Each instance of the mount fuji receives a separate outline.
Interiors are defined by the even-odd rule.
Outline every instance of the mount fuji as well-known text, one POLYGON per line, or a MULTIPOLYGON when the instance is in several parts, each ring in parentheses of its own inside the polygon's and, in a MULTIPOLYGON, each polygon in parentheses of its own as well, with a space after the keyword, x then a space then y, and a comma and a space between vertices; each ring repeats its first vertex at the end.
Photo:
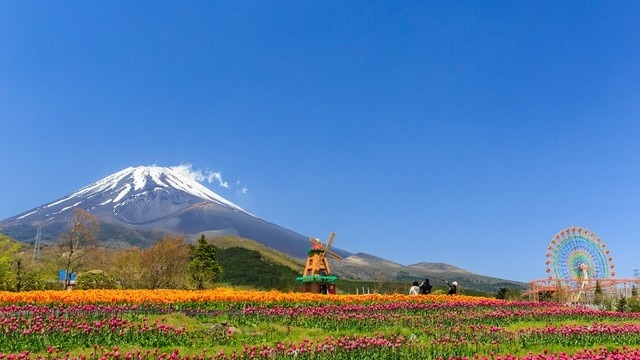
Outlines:
MULTIPOLYGON (((1 221, 0 226, 2 233, 24 243, 33 243, 38 236, 42 244, 54 243, 62 232, 67 232, 74 216, 73 208, 81 208, 94 214, 100 222, 99 240, 103 246, 150 246, 168 233, 182 235, 188 240, 193 240, 203 234, 209 238, 230 235, 246 238, 298 259, 306 260, 309 244, 308 237, 269 222, 253 215, 210 190, 195 179, 192 173, 181 166, 175 167, 142 166, 127 168, 54 201, 1 221)), ((434 278, 451 277, 463 282, 467 288, 492 291, 502 286, 523 287, 525 284, 473 274, 448 265, 443 268, 443 264, 422 263, 406 266, 363 253, 355 254, 331 247, 333 251, 343 257, 345 261, 333 263, 334 270, 342 277, 359 280, 381 280, 409 282, 429 274, 434 278)))
MULTIPOLYGON (((161 233, 174 233, 190 237, 205 233, 208 237, 213 236, 235 235, 256 241, 266 246, 300 259, 304 259, 309 246, 308 237, 266 221, 253 215, 215 193, 184 172, 182 167, 141 166, 127 168, 52 202, 1 221, 0 226, 5 234, 23 242, 31 242, 40 230, 42 243, 53 242, 69 225, 74 213, 72 209, 77 207, 87 210, 96 216, 101 224, 100 240, 104 243, 123 243, 145 246, 158 239, 161 233)), ((337 249, 332 249, 343 256, 350 256, 349 252, 337 249)))

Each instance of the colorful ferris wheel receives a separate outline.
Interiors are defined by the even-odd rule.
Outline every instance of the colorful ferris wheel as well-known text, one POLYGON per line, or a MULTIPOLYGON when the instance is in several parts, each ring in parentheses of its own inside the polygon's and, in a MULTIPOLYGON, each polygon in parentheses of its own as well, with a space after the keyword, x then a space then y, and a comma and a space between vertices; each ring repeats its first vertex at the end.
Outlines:
POLYGON ((608 279, 615 276, 615 269, 612 257, 604 242, 592 232, 586 229, 576 227, 572 227, 561 231, 553 237, 548 247, 548 251, 546 255, 547 272, 550 280, 555 279, 580 279, 584 280, 593 279, 608 279))

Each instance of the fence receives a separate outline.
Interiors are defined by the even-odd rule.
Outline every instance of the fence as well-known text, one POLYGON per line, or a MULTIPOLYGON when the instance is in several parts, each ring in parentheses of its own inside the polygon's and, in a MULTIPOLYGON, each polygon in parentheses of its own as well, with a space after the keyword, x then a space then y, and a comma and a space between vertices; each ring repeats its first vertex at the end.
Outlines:
POLYGON ((592 305, 601 305, 607 302, 616 301, 622 298, 638 298, 638 285, 640 285, 640 279, 635 278, 633 279, 554 279, 536 280, 529 283, 529 289, 526 293, 531 301, 552 301, 564 303, 570 303, 592 305))

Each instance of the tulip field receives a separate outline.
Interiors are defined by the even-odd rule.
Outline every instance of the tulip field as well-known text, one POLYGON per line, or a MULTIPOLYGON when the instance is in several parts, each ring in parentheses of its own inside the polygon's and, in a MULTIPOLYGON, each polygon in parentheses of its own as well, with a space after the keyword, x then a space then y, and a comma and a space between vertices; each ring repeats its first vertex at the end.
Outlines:
POLYGON ((436 295, 417 296, 401 295, 328 295, 220 289, 198 291, 160 290, 116 290, 0 292, 0 360, 59 359, 121 360, 136 359, 162 360, 233 359, 640 359, 640 314, 596 310, 553 303, 499 300, 479 297, 436 295))

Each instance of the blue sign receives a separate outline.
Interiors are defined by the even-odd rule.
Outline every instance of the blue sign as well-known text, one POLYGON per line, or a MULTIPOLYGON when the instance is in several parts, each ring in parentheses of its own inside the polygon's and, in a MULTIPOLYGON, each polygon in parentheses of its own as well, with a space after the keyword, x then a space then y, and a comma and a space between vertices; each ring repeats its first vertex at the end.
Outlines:
MULTIPOLYGON (((61 269, 60 271, 59 269, 59 281, 63 281, 67 280, 67 273, 65 269, 61 269)), ((71 281, 75 281, 77 277, 77 274, 74 272, 70 274, 69 279, 71 281)))

